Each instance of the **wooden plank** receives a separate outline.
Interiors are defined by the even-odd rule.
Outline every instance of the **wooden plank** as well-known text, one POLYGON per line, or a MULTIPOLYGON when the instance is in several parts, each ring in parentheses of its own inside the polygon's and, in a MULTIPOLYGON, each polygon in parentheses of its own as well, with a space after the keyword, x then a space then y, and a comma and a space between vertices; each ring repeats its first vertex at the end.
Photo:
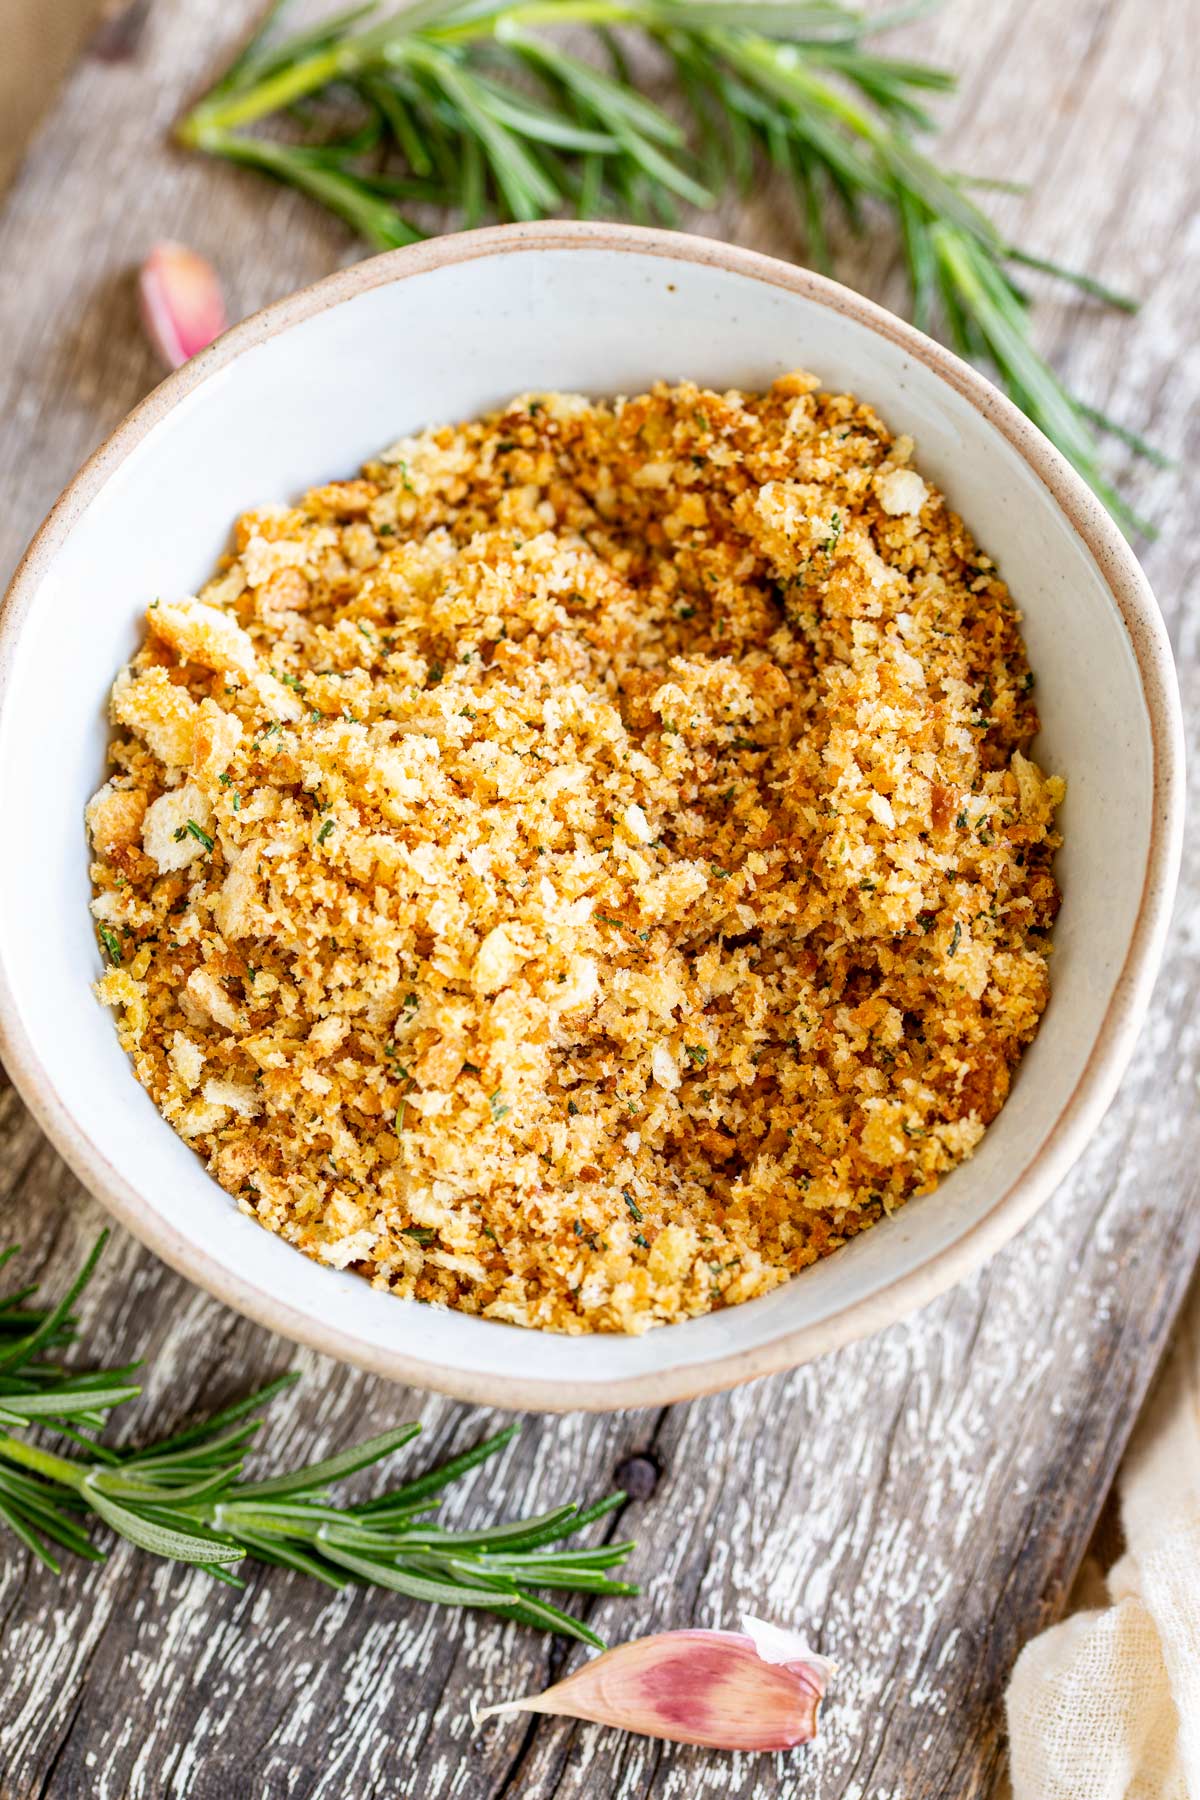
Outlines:
MULTIPOLYGON (((813 1796, 815 1800, 966 1799, 989 1792, 1002 1761, 1000 1698, 1016 1650, 1062 1603, 1200 1249, 1196 907, 1200 871, 1192 848, 1173 948, 1134 1070, 1075 1176, 1005 1255, 918 1318, 802 1371, 685 1408, 527 1424, 519 1444, 454 1502, 469 1520, 601 1491, 630 1452, 649 1452, 662 1470, 652 1497, 630 1505, 612 1528, 638 1536, 643 1598, 594 1611, 606 1634, 734 1621, 740 1607, 805 1621, 842 1666, 817 1747, 789 1759, 725 1759, 551 1721, 471 1731, 468 1699, 539 1686, 575 1654, 492 1621, 426 1613, 391 1596, 328 1595, 296 1577, 259 1573, 241 1596, 120 1547, 108 1565, 51 1578, 6 1544, 0 1568, 0 1788, 6 1796, 216 1800, 541 1796, 813 1796)), ((341 232, 300 200, 170 149, 169 122, 244 31, 252 0, 174 0, 134 9, 100 56, 84 58, 34 147, 0 224, 0 567, 7 568, 64 479, 155 378, 133 318, 129 271, 154 237, 175 234, 216 256, 236 313, 261 305, 355 254, 341 232)), ((1196 279, 1181 259, 1195 207, 1190 114, 1200 68, 1184 0, 1160 0, 1152 34, 1138 0, 959 3, 906 36, 964 73, 945 143, 965 168, 1035 181, 1030 197, 1000 202, 1006 223, 1044 253, 1093 267, 1149 296, 1140 323, 1061 298, 1046 305, 1041 333, 1069 378, 1195 468, 1200 413, 1187 363, 1196 279)), ((320 1453, 401 1417, 422 1417, 431 1453, 473 1441, 491 1422, 481 1413, 397 1389, 289 1347, 205 1299, 122 1236, 112 1244, 87 1309, 98 1354, 148 1357, 146 1415, 163 1422, 218 1401, 292 1362, 308 1377, 299 1396, 277 1408, 272 1454, 320 1453)), ((7 1240, 23 1240, 32 1272, 60 1284, 95 1235, 100 1217, 7 1089, 0 1097, 0 1178, 7 1240)), ((1164 526, 1146 561, 1176 635, 1190 719, 1200 720, 1200 614, 1183 608, 1198 579, 1195 478, 1138 474, 1130 491, 1164 526)), ((893 240, 883 228, 844 252, 842 273, 886 301, 900 299, 893 240)), ((767 191, 721 225, 742 241, 789 255, 801 247, 776 197, 767 191)))
POLYGON ((33 127, 51 99, 54 90, 73 63, 97 12, 97 0, 56 0, 54 7, 45 7, 40 0, 7 0, 4 13, 5 55, 0 61, 0 189, 2 193, 20 160, 33 127))

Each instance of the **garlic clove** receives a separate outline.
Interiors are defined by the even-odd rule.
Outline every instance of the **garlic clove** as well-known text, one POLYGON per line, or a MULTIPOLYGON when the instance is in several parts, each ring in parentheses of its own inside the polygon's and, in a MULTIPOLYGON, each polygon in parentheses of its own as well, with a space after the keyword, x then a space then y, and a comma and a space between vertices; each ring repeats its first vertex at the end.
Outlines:
POLYGON ((811 1651, 796 1633, 747 1617, 745 1633, 694 1629, 658 1634, 609 1650, 543 1693, 478 1710, 476 1722, 506 1712, 544 1713, 583 1719, 671 1741, 731 1750, 762 1751, 787 1749, 816 1737, 818 1711, 833 1665, 811 1651))
POLYGON ((163 239, 152 248, 140 269, 138 285, 139 306, 144 327, 157 353, 169 368, 179 368, 226 330, 225 305, 218 278, 211 264, 196 252, 179 243, 163 239))
POLYGON ((825 1683, 836 1670, 836 1664, 812 1650, 803 1636, 790 1628, 780 1627, 751 1615, 742 1614, 743 1630, 751 1640, 759 1657, 766 1662, 790 1667, 797 1664, 818 1672, 825 1683))

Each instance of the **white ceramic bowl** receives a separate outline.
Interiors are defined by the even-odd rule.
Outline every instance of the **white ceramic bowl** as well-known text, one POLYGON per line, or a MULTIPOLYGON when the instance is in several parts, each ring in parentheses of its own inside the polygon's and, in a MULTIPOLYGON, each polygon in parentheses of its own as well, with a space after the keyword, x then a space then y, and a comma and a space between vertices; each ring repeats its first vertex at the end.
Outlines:
POLYGON ((1173 666, 1158 610, 1137 563, 1103 509, 1038 432, 979 375, 932 342, 851 292, 798 268, 698 238, 621 228, 554 224, 464 234, 366 261, 248 320, 159 387, 85 467, 49 516, 12 584, 0 630, 0 1045, 19 1089, 74 1170, 122 1222, 176 1268, 236 1308, 296 1339, 392 1377, 497 1405, 555 1410, 666 1403, 795 1364, 895 1320, 968 1273, 1027 1220, 1077 1156, 1116 1088, 1150 995, 1174 890, 1182 825, 1181 730, 1173 666), (90 985, 101 969, 91 931, 83 807, 104 769, 106 693, 151 597, 190 592, 209 572, 239 511, 348 472, 386 442, 424 425, 472 416, 527 388, 634 393, 660 377, 756 388, 798 365, 871 401, 893 428, 916 437, 919 461, 999 564, 1021 604, 1043 721, 1038 757, 1068 778, 1051 1004, 1006 1105, 976 1154, 937 1189, 764 1299, 635 1337, 555 1338, 396 1299, 311 1261, 240 1214, 139 1088, 90 985))

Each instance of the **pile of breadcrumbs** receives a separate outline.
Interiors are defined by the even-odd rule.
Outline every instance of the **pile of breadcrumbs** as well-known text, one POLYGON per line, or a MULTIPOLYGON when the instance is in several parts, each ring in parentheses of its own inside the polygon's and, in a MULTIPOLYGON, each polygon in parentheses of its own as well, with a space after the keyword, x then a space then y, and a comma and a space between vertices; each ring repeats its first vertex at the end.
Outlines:
POLYGON ((554 1331, 637 1330, 760 1295, 891 1211, 968 1155, 997 1111, 1047 1001, 1047 938, 1059 899, 1050 868, 1061 787, 1023 754, 1038 726, 1015 608, 995 569, 868 406, 795 373, 761 396, 674 387, 608 406, 561 394, 519 399, 496 416, 403 439, 353 479, 241 518, 234 551, 199 597, 150 606, 145 643, 112 689, 113 775, 89 805, 97 927, 112 966, 100 983, 140 1082, 241 1208, 313 1256, 416 1299, 554 1331))

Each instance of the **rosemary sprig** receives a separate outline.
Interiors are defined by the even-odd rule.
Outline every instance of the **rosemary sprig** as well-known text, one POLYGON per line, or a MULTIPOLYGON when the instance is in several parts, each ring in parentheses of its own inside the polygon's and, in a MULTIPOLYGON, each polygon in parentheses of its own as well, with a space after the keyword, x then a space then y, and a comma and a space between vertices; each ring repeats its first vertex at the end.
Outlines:
MULTIPOLYGON (((418 1423, 400 1426, 333 1456, 274 1477, 245 1481, 242 1464, 262 1420, 252 1415, 297 1379, 291 1373, 207 1419, 140 1449, 113 1449, 87 1434, 104 1427, 111 1409, 141 1392, 128 1378, 138 1365, 82 1373, 66 1368, 54 1356, 75 1334, 74 1307, 93 1273, 104 1242, 102 1237, 62 1302, 43 1312, 27 1305, 37 1289, 26 1286, 0 1301, 0 1519, 51 1571, 60 1572, 59 1548, 96 1562, 104 1558, 83 1527, 90 1515, 147 1553, 201 1567, 221 1582, 244 1585, 231 1566, 246 1558, 303 1572, 337 1589, 354 1583, 389 1589, 430 1604, 473 1607, 604 1648, 593 1629, 546 1598, 546 1591, 625 1596, 638 1590, 608 1575, 631 1553, 632 1542, 561 1547, 626 1499, 620 1491, 584 1509, 570 1503, 526 1519, 473 1531, 450 1531, 435 1523, 437 1497, 448 1485, 508 1446, 519 1428, 512 1425, 467 1452, 370 1500, 342 1506, 330 1499, 330 1486, 405 1447, 421 1431, 418 1423), (24 1435, 34 1426, 53 1430, 75 1447, 70 1453, 50 1449, 24 1435)), ((2 1267, 15 1252, 0 1253, 2 1267)))
POLYGON ((1094 280, 1024 250, 1007 239, 968 191, 985 185, 940 167, 917 147, 916 134, 932 126, 925 101, 955 85, 947 70, 876 52, 871 39, 926 7, 918 2, 870 19, 840 0, 465 0, 418 0, 396 15, 362 4, 277 44, 270 29, 283 5, 277 0, 257 37, 177 128, 189 146, 259 169, 324 204, 375 247, 393 248, 425 235, 410 207, 423 203, 454 211, 469 226, 489 215, 526 221, 565 213, 678 223, 680 205, 707 206, 728 189, 747 190, 762 167, 777 169, 795 198, 813 262, 827 269, 832 222, 838 214, 861 230, 866 203, 890 211, 900 228, 916 323, 943 333, 962 354, 984 363, 1100 495, 1127 531, 1148 530, 1104 476, 1098 432, 1111 432, 1130 449, 1162 462, 1143 440, 1071 394, 1032 344, 1030 299, 1011 271, 1019 266, 1068 281, 1093 298, 1132 311, 1133 303, 1094 280), (678 99, 682 123, 633 87, 619 32, 637 32, 656 47, 678 99), (568 51, 546 30, 562 26, 582 31, 597 55, 586 61, 568 51), (286 132, 265 137, 246 129, 276 115, 286 132))

